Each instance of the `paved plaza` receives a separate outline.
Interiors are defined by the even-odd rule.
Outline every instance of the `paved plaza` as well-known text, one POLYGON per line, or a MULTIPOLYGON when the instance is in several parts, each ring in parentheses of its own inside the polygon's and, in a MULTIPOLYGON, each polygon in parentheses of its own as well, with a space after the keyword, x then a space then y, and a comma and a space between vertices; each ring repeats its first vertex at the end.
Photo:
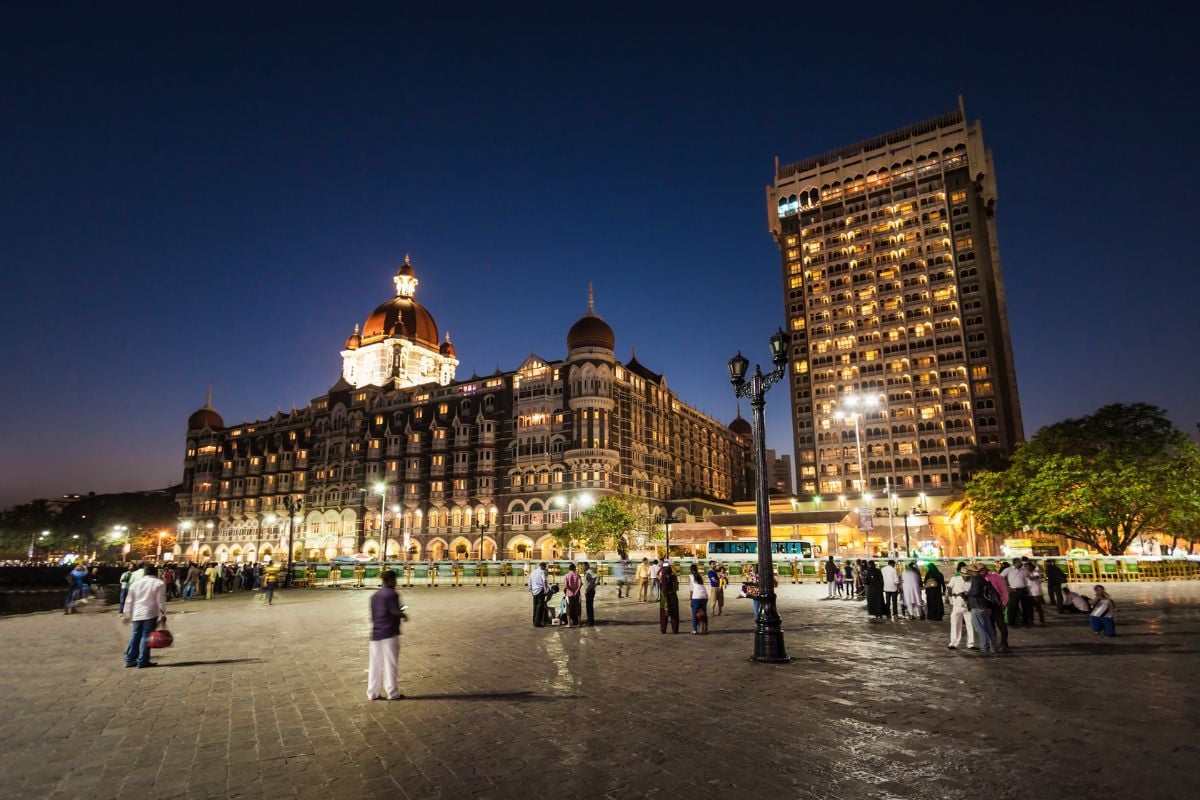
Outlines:
POLYGON ((67 616, 54 613, 0 619, 0 672, 3 676, 0 798, 522 798, 759 797, 782 798, 1193 798, 1200 795, 1196 670, 1200 625, 1200 583, 1117 584, 1118 638, 1095 638, 1082 619, 1051 614, 1047 627, 1012 631, 1013 655, 993 658, 947 649, 948 622, 868 623, 862 602, 822 601, 822 586, 784 586, 781 603, 792 665, 753 665, 751 602, 731 600, 706 637, 690 636, 686 616, 679 636, 659 635, 656 605, 616 599, 612 587, 602 588, 595 629, 532 628, 528 595, 520 588, 441 587, 403 590, 410 611, 401 646, 402 702, 368 702, 365 697, 367 590, 292 590, 266 608, 253 593, 171 606, 175 647, 157 654, 159 669, 123 669, 122 652, 128 632, 112 611, 67 616))

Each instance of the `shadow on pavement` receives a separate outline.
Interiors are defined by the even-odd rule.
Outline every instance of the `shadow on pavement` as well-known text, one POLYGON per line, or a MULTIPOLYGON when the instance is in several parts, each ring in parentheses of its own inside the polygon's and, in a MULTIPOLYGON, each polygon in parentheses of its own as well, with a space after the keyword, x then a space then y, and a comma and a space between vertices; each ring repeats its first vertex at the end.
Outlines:
POLYGON ((436 694, 406 695, 406 700, 494 700, 542 702, 548 702, 579 697, 575 695, 563 696, 539 695, 531 691, 518 691, 516 692, 487 692, 465 693, 442 693, 436 694))
POLYGON ((175 662, 161 662, 158 666, 167 667, 185 667, 232 664, 255 663, 261 663, 262 660, 257 658, 246 658, 242 659, 219 659, 203 661, 199 660, 175 662))
MULTIPOLYGON (((1120 644, 1107 641, 1046 645, 1014 645, 1012 655, 1049 656, 1140 656, 1160 653, 1174 655, 1193 654, 1200 653, 1198 649, 1182 649, 1176 644, 1165 643, 1157 646, 1141 644, 1122 646, 1120 644)), ((1118 635, 1117 639, 1123 638, 1118 635)))

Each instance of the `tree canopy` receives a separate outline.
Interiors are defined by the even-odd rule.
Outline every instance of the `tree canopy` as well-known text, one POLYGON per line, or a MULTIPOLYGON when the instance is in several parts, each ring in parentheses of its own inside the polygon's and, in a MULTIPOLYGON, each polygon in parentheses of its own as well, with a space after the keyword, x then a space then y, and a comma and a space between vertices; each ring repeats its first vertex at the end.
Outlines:
POLYGON ((573 544, 592 554, 607 550, 616 550, 622 559, 628 556, 628 534, 636 527, 637 519, 630 509, 630 499, 622 497, 605 497, 551 534, 562 548, 573 544))
MULTIPOLYGON (((174 531, 179 511, 170 490, 165 492, 140 492, 87 495, 56 510, 47 500, 37 500, 10 508, 0 513, 0 551, 13 555, 24 554, 33 536, 40 548, 91 550, 93 546, 106 544, 104 537, 118 524, 128 528, 132 553, 156 551, 157 545, 157 532, 163 529, 174 531), (51 534, 43 540, 39 535, 44 530, 51 534)), ((165 545, 173 544, 173 536, 163 540, 165 545)))
POLYGON ((1007 469, 978 472, 966 487, 965 494, 976 519, 995 534, 1028 529, 1069 537, 1106 554, 1121 554, 1139 537, 1148 534, 1170 535, 1194 529, 1200 516, 1200 448, 1168 420, 1163 409, 1141 403, 1108 405, 1087 416, 1046 426, 1016 451, 1007 469))

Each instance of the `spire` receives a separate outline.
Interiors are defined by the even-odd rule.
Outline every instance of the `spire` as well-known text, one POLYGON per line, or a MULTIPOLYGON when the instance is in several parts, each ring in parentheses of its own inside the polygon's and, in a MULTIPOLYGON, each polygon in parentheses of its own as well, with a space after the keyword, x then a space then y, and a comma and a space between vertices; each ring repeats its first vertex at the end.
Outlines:
POLYGON ((411 266, 410 259, 410 254, 406 252, 404 259, 404 265, 407 266, 411 266))
POLYGON ((592 283, 589 280, 588 291, 588 316, 594 316, 594 296, 592 283))
POLYGON ((359 324, 355 322, 354 329, 354 335, 358 335, 360 330, 359 328, 359 324))
POLYGON ((451 343, 450 335, 448 329, 444 332, 444 336, 445 342, 447 344, 451 343))
POLYGON ((211 384, 208 388, 207 393, 204 409, 212 409, 212 403, 211 405, 212 395, 212 389, 211 384))
POLYGON ((636 360, 637 358, 636 349, 636 345, 632 346, 631 360, 636 360))

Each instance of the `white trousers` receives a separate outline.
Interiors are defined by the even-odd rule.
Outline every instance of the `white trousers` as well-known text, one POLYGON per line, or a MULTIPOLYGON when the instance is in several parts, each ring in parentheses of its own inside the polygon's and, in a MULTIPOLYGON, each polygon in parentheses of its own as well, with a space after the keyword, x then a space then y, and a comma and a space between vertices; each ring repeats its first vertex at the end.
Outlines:
POLYGON ((399 697, 397 668, 400 640, 399 635, 387 639, 369 641, 369 658, 367 696, 370 701, 382 696, 392 699, 399 697))
POLYGON ((971 617, 970 609, 954 607, 951 614, 950 637, 950 644, 957 647, 961 644, 962 630, 965 624, 968 647, 973 647, 975 643, 975 632, 971 617))

